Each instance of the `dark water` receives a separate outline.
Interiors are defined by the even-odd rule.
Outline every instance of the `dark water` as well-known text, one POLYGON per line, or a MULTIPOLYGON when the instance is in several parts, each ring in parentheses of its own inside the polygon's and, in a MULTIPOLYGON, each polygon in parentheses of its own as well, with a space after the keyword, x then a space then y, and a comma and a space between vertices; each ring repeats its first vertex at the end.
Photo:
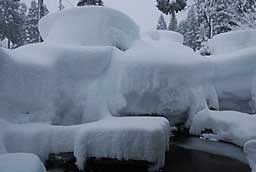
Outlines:
MULTIPOLYGON (((166 159, 165 166, 158 172, 248 172, 251 170, 247 164, 235 159, 226 156, 218 155, 197 150, 187 149, 180 143, 172 143, 170 146, 170 151, 166 155, 166 159)), ((107 159, 95 160, 97 159, 92 159, 87 162, 87 172, 146 172, 149 164, 145 162, 141 161, 120 161, 107 159)), ((225 144, 221 143, 213 143, 196 139, 193 143, 201 147, 212 144, 217 148, 219 148, 233 152, 236 152, 236 149, 240 150, 242 148, 232 148, 232 145, 225 144)), ((67 170, 61 170, 57 172, 77 172, 77 170, 64 168, 67 170)), ((236 153, 240 156, 243 155, 242 150, 241 153, 236 153)), ((185 139, 185 142, 192 142, 188 139, 185 139)), ((56 171, 48 170, 51 172, 55 172, 56 171)))
POLYGON ((249 172, 250 170, 249 166, 237 160, 222 156, 195 150, 191 150, 185 149, 176 145, 172 145, 169 152, 168 153, 166 159, 166 163, 164 169, 161 171, 166 172, 249 172))

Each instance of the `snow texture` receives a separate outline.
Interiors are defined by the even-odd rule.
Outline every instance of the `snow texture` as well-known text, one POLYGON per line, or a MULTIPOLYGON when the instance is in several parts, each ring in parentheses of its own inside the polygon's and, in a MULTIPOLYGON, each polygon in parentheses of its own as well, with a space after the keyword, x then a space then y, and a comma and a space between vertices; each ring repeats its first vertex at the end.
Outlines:
POLYGON ((210 111, 209 109, 205 109, 194 116, 190 129, 190 133, 194 135, 203 135, 204 138, 211 139, 219 140, 233 143, 242 147, 243 147, 246 142, 253 139, 256 139, 256 128, 255 124, 256 120, 256 116, 242 113, 233 111, 210 111), (207 133, 203 134, 203 133, 206 129, 210 129, 214 132, 212 133, 207 133))
POLYGON ((72 45, 95 46, 114 46, 122 50, 126 50, 131 47, 133 41, 139 39, 139 28, 129 17, 122 13, 113 9, 102 7, 89 6, 85 7, 74 8, 65 10, 60 12, 52 13, 43 18, 39 23, 39 29, 42 36, 46 43, 50 43, 67 44, 72 45))
POLYGON ((1 171, 6 172, 46 172, 46 170, 43 164, 37 156, 32 154, 18 153, 9 153, 7 154, 0 154, 0 167, 1 171))
POLYGON ((42 161, 46 161, 50 153, 73 152, 77 160, 79 166, 82 170, 85 161, 87 157, 112 158, 116 158, 120 160, 126 160, 130 159, 135 160, 143 160, 151 162, 155 165, 151 168, 158 169, 164 165, 165 157, 165 153, 169 148, 169 138, 170 128, 169 123, 165 118, 135 117, 128 117, 116 118, 111 117, 97 122, 79 125, 69 126, 54 126, 47 124, 31 123, 33 124, 11 124, 1 120, 0 127, 2 128, 0 141, 2 150, 1 152, 7 152, 11 153, 22 152, 32 153, 38 155, 42 161))

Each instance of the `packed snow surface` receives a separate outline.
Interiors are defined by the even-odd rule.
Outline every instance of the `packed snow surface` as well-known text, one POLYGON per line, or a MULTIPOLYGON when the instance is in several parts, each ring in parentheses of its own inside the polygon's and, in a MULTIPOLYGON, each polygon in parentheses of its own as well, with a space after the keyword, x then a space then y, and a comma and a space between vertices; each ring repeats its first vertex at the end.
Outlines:
POLYGON ((32 154, 18 153, 8 153, 4 154, 0 154, 0 171, 5 172, 46 172, 46 170, 43 164, 37 156, 32 154))
POLYGON ((209 109, 205 109, 194 116, 190 129, 190 133, 196 135, 204 135, 202 136, 209 139, 213 139, 220 140, 233 143, 242 147, 243 147, 246 142, 253 139, 256 139, 256 116, 238 112, 232 111, 210 111, 209 109), (214 132, 212 133, 208 133, 202 134, 207 130, 206 129, 211 130, 214 132))
POLYGON ((116 118, 111 117, 97 122, 71 126, 54 126, 47 124, 31 123, 33 124, 12 124, 1 120, 0 127, 2 127, 0 140, 2 151, 11 153, 22 152, 32 153, 38 155, 42 161, 46 161, 50 153, 73 152, 77 160, 79 166, 82 170, 85 161, 87 157, 114 158, 121 160, 126 160, 130 159, 135 160, 143 160, 151 162, 154 164, 153 168, 158 169, 164 165, 165 153, 169 147, 169 140, 170 126, 168 120, 160 117, 122 117, 116 118))
POLYGON ((215 55, 216 54, 224 54, 250 47, 255 47, 256 45, 256 41, 255 39, 256 35, 256 31, 254 30, 247 30, 243 31, 234 31, 220 34, 209 40, 209 45, 211 53, 211 54, 215 55))
POLYGON ((91 6, 87 7, 83 7, 75 8, 64 10, 60 12, 52 13, 43 18, 39 23, 39 29, 42 36, 46 43, 50 43, 67 44, 72 45, 95 46, 114 46, 122 50, 125 50, 131 47, 133 42, 139 38, 139 28, 129 17, 122 13, 113 9, 108 8, 104 7, 98 7, 91 6))

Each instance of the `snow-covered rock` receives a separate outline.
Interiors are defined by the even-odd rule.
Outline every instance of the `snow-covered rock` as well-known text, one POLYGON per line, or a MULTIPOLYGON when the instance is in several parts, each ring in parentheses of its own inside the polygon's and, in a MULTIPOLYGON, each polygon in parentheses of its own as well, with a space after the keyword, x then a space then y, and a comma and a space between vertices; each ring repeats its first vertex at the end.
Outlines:
MULTIPOLYGON (((36 44, 22 47, 12 51, 7 51, 0 49, 1 72, 0 75, 0 117, 9 121, 21 123, 28 122, 37 122, 35 121, 45 122, 49 121, 60 124, 76 124, 80 122, 85 110, 84 102, 86 97, 88 85, 104 73, 110 64, 114 47, 82 47, 62 46, 43 44, 36 44)), ((95 116, 93 120, 98 120, 100 117, 95 116)))
POLYGON ((5 172, 46 172, 46 170, 43 164, 37 156, 32 154, 20 153, 9 153, 5 154, 0 154, 0 171, 5 172))
POLYGON ((87 157, 106 158, 112 158, 120 160, 144 160, 153 163, 154 165, 152 168, 156 170, 164 166, 165 158, 165 153, 169 148, 169 137, 170 129, 169 124, 167 120, 163 118, 132 117, 124 117, 120 118, 112 118, 104 120, 94 123, 88 124, 88 127, 81 129, 79 133, 75 142, 74 151, 75 156, 77 159, 78 166, 82 169, 85 161, 87 157))
POLYGON ((256 41, 255 39, 256 35, 256 31, 254 30, 244 30, 242 31, 234 31, 220 34, 214 37, 213 39, 209 40, 209 44, 210 50, 212 55, 219 54, 224 54, 250 47, 255 47, 256 45, 256 41))
POLYGON ((42 19, 39 23, 39 29, 42 36, 46 43, 50 43, 67 44, 72 45, 95 46, 114 46, 122 50, 126 50, 132 46, 133 41, 139 39, 139 29, 137 25, 130 18, 124 14, 116 10, 105 7, 98 7, 91 6, 87 7, 82 7, 69 9, 61 11, 62 12, 51 13, 42 19))
POLYGON ((250 166, 252 170, 252 172, 256 172, 256 140, 251 140, 247 142, 244 145, 244 151, 247 156, 247 158, 249 162, 250 166))
POLYGON ((220 140, 230 142, 240 146, 243 147, 246 142, 253 139, 256 139, 256 116, 238 112, 232 111, 211 111, 207 109, 206 109, 194 115, 190 129, 190 133, 196 135, 202 135, 202 134, 206 129, 214 131, 212 132, 214 133, 209 133, 203 134, 204 137, 210 139, 220 140))
POLYGON ((256 58, 255 60, 256 52, 256 46, 254 47, 250 47, 224 54, 216 55, 209 57, 210 60, 214 66, 214 78, 212 79, 212 83, 216 90, 219 99, 220 109, 223 110, 235 110, 247 113, 255 113, 255 105, 254 101, 255 93, 255 80, 256 58))
POLYGON ((121 160, 125 159, 142 160, 149 161, 156 165, 154 167, 156 170, 164 165, 165 153, 169 148, 169 140, 170 126, 168 121, 164 118, 136 117, 131 117, 113 118, 111 117, 97 122, 71 126, 54 126, 47 124, 40 124, 36 123, 30 124, 13 124, 0 120, 0 127, 5 129, 0 131, 0 142, 5 151, 11 153, 21 152, 32 153, 38 155, 42 161, 46 161, 50 153, 73 152, 76 156, 79 167, 83 169, 83 164, 87 157, 114 158, 121 160))

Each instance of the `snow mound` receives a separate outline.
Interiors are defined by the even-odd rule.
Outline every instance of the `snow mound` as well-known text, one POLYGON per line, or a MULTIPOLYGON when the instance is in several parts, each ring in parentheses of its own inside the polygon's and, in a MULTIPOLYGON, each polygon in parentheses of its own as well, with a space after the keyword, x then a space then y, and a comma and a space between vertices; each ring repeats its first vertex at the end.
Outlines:
POLYGON ((190 133, 196 135, 202 135, 202 134, 206 129, 214 131, 212 132, 214 133, 209 133, 203 134, 203 137, 210 139, 220 140, 230 142, 240 146, 243 147, 246 142, 253 139, 256 139, 256 126, 255 124, 256 120, 256 116, 238 112, 232 111, 221 111, 219 112, 215 111, 211 111, 207 109, 206 109, 194 115, 190 129, 190 133))
POLYGON ((247 158, 249 162, 250 166, 252 170, 252 172, 256 172, 256 140, 251 140, 247 142, 246 142, 244 146, 244 151, 247 156, 247 158))
POLYGON ((104 7, 97 7, 92 6, 88 7, 83 7, 75 8, 64 10, 60 12, 52 13, 40 20, 39 25, 39 29, 42 36, 45 42, 49 43, 70 44, 74 45, 93 46, 114 46, 122 50, 126 50, 131 47, 133 41, 139 39, 139 28, 129 17, 122 13, 113 9, 108 8, 104 7))
POLYGON ((210 50, 213 55, 216 54, 224 54, 239 50, 245 48, 251 47, 255 47, 256 45, 256 41, 255 39, 256 35, 256 31, 254 30, 247 30, 245 31, 234 31, 220 34, 214 37, 213 39, 209 40, 209 44, 210 50))
POLYGON ((256 109, 255 98, 256 91, 255 90, 255 78, 256 60, 255 56, 256 56, 256 47, 248 47, 250 48, 245 48, 237 51, 226 54, 221 54, 212 56, 209 58, 211 62, 214 66, 214 76, 212 80, 212 84, 213 84, 216 90, 218 97, 221 110, 233 110, 242 112, 247 113, 254 113, 256 109))
POLYGON ((164 165, 165 157, 165 153, 169 148, 169 140, 170 126, 168 121, 163 118, 147 118, 133 117, 113 118, 111 117, 97 122, 71 126, 54 126, 47 124, 40 124, 36 123, 30 124, 11 124, 0 120, 0 127, 5 129, 0 131, 0 143, 4 146, 4 150, 10 153, 23 152, 36 154, 40 157, 42 161, 46 161, 50 153, 73 152, 77 159, 78 164, 81 170, 87 157, 114 158, 121 159, 144 160, 154 163, 153 169, 154 168, 158 169, 164 165))
POLYGON ((144 34, 144 39, 148 40, 159 41, 167 41, 176 42, 182 44, 183 42, 183 35, 177 32, 170 31, 158 30, 153 30, 155 31, 151 31, 144 34))
POLYGON ((163 118, 129 117, 125 117, 121 118, 116 118, 104 120, 95 123, 89 124, 89 126, 80 131, 75 142, 75 147, 74 154, 77 159, 78 165, 81 170, 87 157, 106 158, 112 158, 120 160, 143 160, 154 163, 154 169, 158 169, 164 166, 165 158, 165 153, 169 148, 169 137, 170 129, 169 124, 167 120, 163 118))
MULTIPOLYGON (((0 66, 1 70, 0 77, 0 117, 12 122, 22 123, 29 122, 50 122, 58 124, 76 124, 82 121, 83 114, 87 114, 86 107, 83 103, 85 102, 87 95, 86 89, 95 79, 103 74, 108 67, 111 61, 113 51, 113 47, 82 47, 62 46, 42 44, 35 44, 22 47, 9 52, 0 49, 0 66)), ((94 121, 99 119, 96 115, 94 121)))
POLYGON ((11 153, 7 154, 1 154, 0 157, 0 167, 1 171, 6 172, 46 172, 46 170, 43 164, 37 156, 32 154, 18 153, 11 153))

